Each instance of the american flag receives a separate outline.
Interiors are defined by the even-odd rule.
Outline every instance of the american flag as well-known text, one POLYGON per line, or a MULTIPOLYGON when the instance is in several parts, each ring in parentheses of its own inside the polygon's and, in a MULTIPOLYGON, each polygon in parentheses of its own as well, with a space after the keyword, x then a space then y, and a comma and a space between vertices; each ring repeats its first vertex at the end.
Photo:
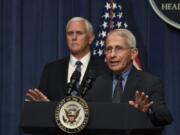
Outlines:
MULTIPOLYGON (((99 27, 99 31, 97 35, 96 41, 95 42, 95 46, 93 51, 93 55, 96 56, 100 56, 104 55, 104 52, 103 52, 105 44, 105 39, 108 32, 114 29, 123 28, 127 29, 128 27, 127 21, 124 16, 123 12, 123 8, 120 3, 120 0, 107 0, 104 7, 104 11, 102 17, 101 15, 101 19, 99 27)), ((136 68, 140 70, 141 70, 141 66, 140 61, 138 56, 134 59, 133 63, 136 68)))

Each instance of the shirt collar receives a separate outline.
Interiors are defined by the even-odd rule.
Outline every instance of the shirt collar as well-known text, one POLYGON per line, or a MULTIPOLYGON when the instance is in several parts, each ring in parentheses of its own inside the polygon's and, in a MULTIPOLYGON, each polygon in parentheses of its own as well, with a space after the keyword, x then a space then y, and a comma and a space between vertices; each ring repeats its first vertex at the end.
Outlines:
MULTIPOLYGON (((126 71, 122 72, 121 75, 124 81, 125 80, 126 81, 132 68, 132 67, 126 71)), ((113 74, 113 80, 117 79, 115 78, 115 74, 113 74)))
POLYGON ((85 56, 80 59, 80 60, 75 57, 71 54, 70 55, 70 64, 75 67, 76 65, 74 64, 78 61, 80 61, 82 63, 82 67, 84 65, 88 65, 88 63, 90 59, 91 55, 89 51, 85 56))

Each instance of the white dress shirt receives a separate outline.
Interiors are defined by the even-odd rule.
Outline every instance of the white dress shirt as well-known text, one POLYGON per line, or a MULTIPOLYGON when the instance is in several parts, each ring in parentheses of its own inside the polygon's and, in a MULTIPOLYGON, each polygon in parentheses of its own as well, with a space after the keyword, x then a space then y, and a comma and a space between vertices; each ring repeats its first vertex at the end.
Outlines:
POLYGON ((71 53, 70 58, 70 59, 68 67, 68 74, 67 83, 71 82, 70 81, 70 77, 71 79, 72 74, 74 71, 76 67, 76 62, 79 61, 83 64, 81 66, 81 70, 80 85, 81 83, 87 68, 88 64, 90 60, 91 54, 90 56, 90 51, 89 53, 79 60, 72 55, 71 53))

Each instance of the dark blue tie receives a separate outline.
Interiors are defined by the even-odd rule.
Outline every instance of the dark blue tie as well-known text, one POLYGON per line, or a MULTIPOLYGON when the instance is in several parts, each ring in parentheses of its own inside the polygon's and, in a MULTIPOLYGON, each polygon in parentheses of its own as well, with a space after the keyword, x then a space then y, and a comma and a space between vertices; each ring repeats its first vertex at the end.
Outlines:
MULTIPOLYGON (((81 67, 82 63, 79 61, 77 61, 76 64, 76 69, 75 70, 80 72, 81 74, 81 67)), ((76 87, 77 91, 79 89, 80 81, 80 79, 78 83, 77 81, 76 87)))
MULTIPOLYGON (((72 91, 71 95, 75 96, 79 94, 80 78, 79 80, 76 84, 76 87, 74 91, 72 91)), ((81 73, 81 67, 82 63, 79 61, 78 61, 75 63, 76 67, 74 73, 76 71, 77 73, 77 71, 81 73)))
POLYGON ((81 61, 78 61, 74 64, 76 65, 76 69, 74 70, 81 72, 81 65, 82 65, 81 61))
POLYGON ((117 81, 114 91, 113 98, 112 99, 113 103, 120 103, 121 101, 123 90, 122 81, 123 79, 121 75, 116 75, 115 78, 117 81))

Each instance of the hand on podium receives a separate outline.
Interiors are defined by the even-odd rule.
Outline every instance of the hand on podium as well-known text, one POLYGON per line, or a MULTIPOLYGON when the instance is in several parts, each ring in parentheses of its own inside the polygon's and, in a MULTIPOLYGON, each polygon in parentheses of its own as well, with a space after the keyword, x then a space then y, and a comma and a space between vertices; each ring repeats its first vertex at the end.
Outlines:
POLYGON ((39 90, 35 88, 36 89, 29 89, 27 93, 26 92, 27 99, 26 97, 25 101, 29 101, 42 102, 49 102, 50 101, 46 95, 45 95, 39 90))
POLYGON ((135 96, 135 100, 133 101, 129 101, 129 104, 141 111, 144 112, 151 112, 151 106, 153 105, 153 101, 152 101, 147 94, 146 96, 144 92, 142 92, 136 91, 135 96))

